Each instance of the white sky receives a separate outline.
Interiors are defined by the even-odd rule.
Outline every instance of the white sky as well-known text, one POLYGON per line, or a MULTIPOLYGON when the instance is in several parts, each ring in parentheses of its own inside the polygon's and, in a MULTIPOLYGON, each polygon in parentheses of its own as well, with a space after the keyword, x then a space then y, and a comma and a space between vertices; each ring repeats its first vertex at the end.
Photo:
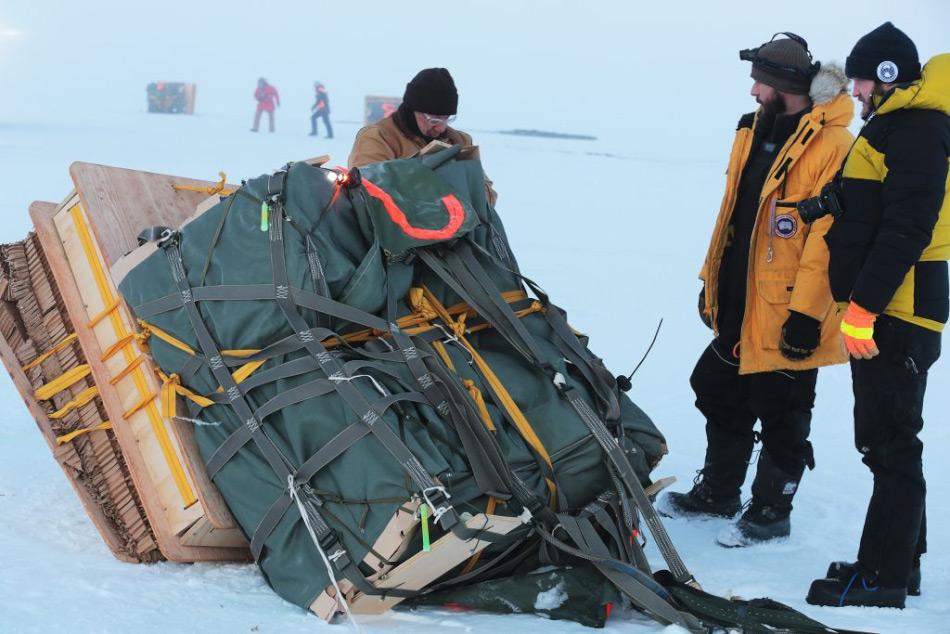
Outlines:
POLYGON ((950 1, 932 0, 837 2, 804 0, 782 3, 722 2, 668 2, 664 3, 485 0, 477 2, 401 2, 372 0, 332 3, 321 0, 273 2, 173 0, 152 3, 106 0, 72 3, 49 0, 0 0, 0 78, 5 88, 0 104, 0 121, 22 121, 53 115, 65 122, 76 122, 98 110, 114 113, 145 109, 145 84, 160 79, 198 82, 198 114, 206 116, 253 109, 252 93, 257 76, 265 76, 281 90, 285 111, 300 111, 305 118, 315 79, 328 85, 336 119, 359 119, 363 94, 401 94, 408 79, 423 66, 448 66, 461 91, 460 126, 475 129, 527 127, 607 135, 621 127, 635 144, 640 133, 690 123, 712 98, 736 113, 753 109, 747 63, 738 61, 737 50, 761 44, 776 31, 790 30, 805 36, 817 58, 843 60, 858 37, 889 19, 915 39, 923 59, 949 49, 950 1))

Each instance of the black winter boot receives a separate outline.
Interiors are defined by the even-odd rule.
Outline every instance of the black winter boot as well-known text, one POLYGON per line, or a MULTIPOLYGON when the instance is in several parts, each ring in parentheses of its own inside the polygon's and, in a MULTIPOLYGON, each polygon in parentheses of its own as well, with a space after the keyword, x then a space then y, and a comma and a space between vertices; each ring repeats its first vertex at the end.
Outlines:
POLYGON ((787 538, 790 533, 790 522, 789 518, 790 508, 780 508, 769 506, 760 506, 754 501, 735 524, 728 526, 721 530, 717 538, 719 544, 726 547, 744 547, 779 539, 787 538))
MULTIPOLYGON (((859 571, 859 566, 858 562, 835 561, 830 564, 826 573, 826 579, 849 580, 855 573, 859 571)), ((907 584, 907 596, 919 596, 921 593, 921 570, 919 560, 911 569, 907 584)))
POLYGON ((720 544, 727 547, 742 547, 788 537, 790 533, 790 524, 789 515, 792 509, 792 502, 804 469, 804 463, 793 473, 784 470, 777 465, 767 450, 763 449, 759 456, 756 475, 752 485, 753 498, 749 507, 735 525, 724 528, 716 539, 720 544))
POLYGON ((718 517, 727 518, 732 518, 738 513, 741 507, 740 499, 738 495, 719 496, 708 481, 700 474, 694 482, 693 488, 687 493, 670 492, 660 499, 656 505, 657 512, 667 517, 708 518, 718 517))
POLYGON ((833 578, 814 580, 811 585, 806 600, 809 604, 834 607, 853 606, 904 608, 907 594, 906 588, 885 588, 877 585, 876 579, 857 570, 846 578, 833 578))

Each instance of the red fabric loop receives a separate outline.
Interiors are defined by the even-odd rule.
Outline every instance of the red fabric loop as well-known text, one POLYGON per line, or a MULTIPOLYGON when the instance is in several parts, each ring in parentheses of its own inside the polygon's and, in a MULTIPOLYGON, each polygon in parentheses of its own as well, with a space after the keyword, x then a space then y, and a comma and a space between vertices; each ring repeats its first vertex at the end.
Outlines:
POLYGON ((425 240, 441 240, 453 237, 465 220, 464 208, 458 199, 451 193, 441 199, 448 212, 448 221, 445 226, 439 229, 430 229, 412 226, 408 219, 389 194, 368 180, 363 179, 362 183, 366 189, 367 193, 381 202, 390 218, 405 234, 413 238, 425 240))

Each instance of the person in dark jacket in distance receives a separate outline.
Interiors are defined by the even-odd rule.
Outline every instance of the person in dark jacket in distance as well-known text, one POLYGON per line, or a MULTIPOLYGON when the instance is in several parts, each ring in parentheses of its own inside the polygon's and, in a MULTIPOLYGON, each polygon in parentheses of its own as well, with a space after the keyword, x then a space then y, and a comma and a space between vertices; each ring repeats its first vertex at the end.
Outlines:
POLYGON ((311 130, 310 135, 315 136, 318 134, 317 125, 318 118, 322 120, 327 131, 326 138, 333 138, 333 130, 329 119, 330 109, 328 93, 324 85, 317 81, 314 86, 315 88, 315 104, 311 107, 312 113, 310 120, 311 122, 311 130))

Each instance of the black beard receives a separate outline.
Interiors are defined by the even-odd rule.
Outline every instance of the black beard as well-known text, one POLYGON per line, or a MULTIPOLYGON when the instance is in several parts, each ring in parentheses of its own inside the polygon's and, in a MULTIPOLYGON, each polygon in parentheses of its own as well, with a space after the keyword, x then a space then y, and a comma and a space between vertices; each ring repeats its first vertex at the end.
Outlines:
POLYGON ((784 97, 779 93, 775 93, 773 97, 767 101, 758 100, 764 111, 772 115, 780 115, 786 113, 787 106, 784 97))

